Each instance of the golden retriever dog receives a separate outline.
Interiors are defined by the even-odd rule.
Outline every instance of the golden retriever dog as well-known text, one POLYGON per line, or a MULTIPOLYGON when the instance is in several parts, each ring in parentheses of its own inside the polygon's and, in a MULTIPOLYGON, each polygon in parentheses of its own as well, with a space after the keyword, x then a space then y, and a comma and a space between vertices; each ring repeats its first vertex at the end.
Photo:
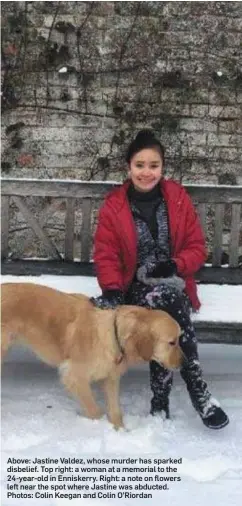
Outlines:
POLYGON ((82 404, 88 417, 93 418, 100 418, 103 414, 97 404, 91 389, 91 383, 102 380, 105 394, 108 418, 115 428, 123 427, 122 415, 119 400, 119 389, 120 377, 129 366, 143 360, 147 361, 154 360, 168 368, 178 368, 183 358, 179 343, 180 328, 176 321, 163 311, 125 305, 114 309, 100 309, 95 307, 85 295, 64 293, 48 287, 29 283, 7 283, 2 285, 1 295, 2 321, 2 357, 6 353, 7 349, 17 341, 27 345, 46 363, 59 369, 61 380, 70 393, 75 395, 82 404))

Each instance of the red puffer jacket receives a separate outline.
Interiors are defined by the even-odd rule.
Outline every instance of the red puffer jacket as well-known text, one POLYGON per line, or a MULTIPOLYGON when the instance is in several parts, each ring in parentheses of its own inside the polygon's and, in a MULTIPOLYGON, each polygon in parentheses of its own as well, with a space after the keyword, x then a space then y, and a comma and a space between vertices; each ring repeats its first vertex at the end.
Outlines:
MULTIPOLYGON (((137 268, 137 239, 136 230, 127 195, 127 190, 131 181, 126 181, 122 186, 114 189, 106 198, 105 202, 100 210, 98 224, 94 240, 94 258, 98 281, 102 290, 115 288, 125 291, 132 281, 137 268)), ((194 274, 204 263, 207 255, 204 236, 200 224, 199 219, 189 196, 183 187, 175 181, 162 179, 161 184, 161 190, 167 205, 169 222, 172 258, 176 263, 179 276, 185 280, 186 285, 185 289, 194 309, 199 309, 200 303, 198 297, 194 274)))

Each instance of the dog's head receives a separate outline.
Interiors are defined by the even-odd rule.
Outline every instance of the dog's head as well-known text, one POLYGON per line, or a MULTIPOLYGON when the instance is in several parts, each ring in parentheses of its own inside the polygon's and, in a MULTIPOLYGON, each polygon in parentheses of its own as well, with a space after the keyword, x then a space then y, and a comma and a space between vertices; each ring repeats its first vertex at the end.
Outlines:
POLYGON ((173 318, 163 311, 143 308, 135 306, 121 306, 117 311, 117 319, 120 338, 124 347, 128 360, 133 361, 143 360, 147 361, 154 360, 168 368, 175 368, 180 366, 183 357, 182 352, 179 346, 179 338, 181 330, 178 324, 173 318))

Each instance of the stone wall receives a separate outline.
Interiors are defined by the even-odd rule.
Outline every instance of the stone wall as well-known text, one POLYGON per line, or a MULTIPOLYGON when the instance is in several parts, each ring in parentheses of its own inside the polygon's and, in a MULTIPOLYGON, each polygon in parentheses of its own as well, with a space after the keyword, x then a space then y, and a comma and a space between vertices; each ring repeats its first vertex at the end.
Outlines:
POLYGON ((166 173, 184 182, 198 182, 242 184, 242 80, 241 59, 242 2, 36 2, 2 2, 3 67, 2 120, 2 135, 3 139, 2 170, 4 176, 20 177, 122 180, 124 167, 123 154, 127 144, 140 127, 153 127, 166 148, 166 173))

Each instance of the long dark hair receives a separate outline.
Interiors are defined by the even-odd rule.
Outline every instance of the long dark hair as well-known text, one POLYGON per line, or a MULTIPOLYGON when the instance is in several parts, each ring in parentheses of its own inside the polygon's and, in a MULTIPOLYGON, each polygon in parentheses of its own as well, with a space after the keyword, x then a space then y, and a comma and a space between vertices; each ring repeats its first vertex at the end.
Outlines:
POLYGON ((129 164, 132 157, 137 153, 143 149, 150 148, 154 148, 158 150, 161 157, 163 163, 164 165, 164 157, 165 151, 163 146, 160 142, 155 136, 154 132, 152 130, 148 129, 144 129, 139 131, 134 140, 132 141, 128 147, 126 154, 126 162, 129 164))

